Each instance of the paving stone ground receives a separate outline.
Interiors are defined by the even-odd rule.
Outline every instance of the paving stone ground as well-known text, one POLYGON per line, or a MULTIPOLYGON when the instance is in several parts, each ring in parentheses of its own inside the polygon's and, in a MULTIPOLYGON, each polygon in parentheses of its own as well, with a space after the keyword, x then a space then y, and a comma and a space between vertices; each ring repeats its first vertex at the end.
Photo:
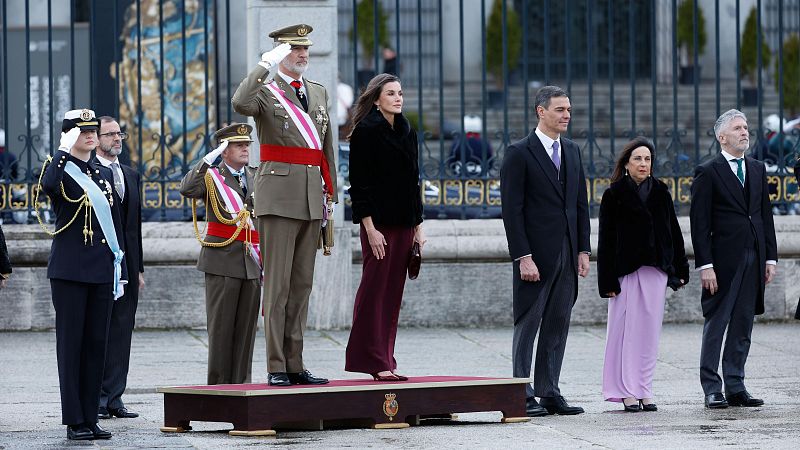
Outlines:
MULTIPOLYGON (((500 424, 500 412, 462 413, 454 423, 422 426, 401 430, 337 429, 321 431, 284 431, 275 438, 228 437, 229 423, 193 423, 194 431, 181 434, 166 434, 158 431, 163 419, 163 397, 155 392, 157 386, 204 384, 208 341, 205 330, 137 331, 134 336, 128 390, 124 397, 128 407, 142 415, 136 419, 110 419, 101 424, 115 435, 111 440, 78 443, 66 440, 65 427, 61 425, 54 332, 0 332, 0 449, 47 449, 81 447, 124 448, 269 448, 280 446, 295 448, 561 448, 800 448, 800 322, 785 323, 756 324, 747 369, 747 385, 752 395, 766 399, 765 407, 704 410, 698 372, 701 324, 666 325, 663 329, 654 386, 659 411, 655 413, 623 413, 620 405, 602 401, 600 390, 605 330, 603 326, 573 327, 570 334, 561 382, 562 391, 570 402, 584 407, 587 413, 574 417, 548 416, 520 424, 500 424)), ((510 376, 511 329, 442 329, 400 329, 397 343, 397 360, 402 373, 412 375, 510 376)), ((360 376, 342 371, 348 331, 312 332, 307 335, 305 355, 307 365, 314 373, 332 378, 355 378, 360 376)), ((254 363, 254 382, 266 382, 264 336, 258 333, 254 363)))

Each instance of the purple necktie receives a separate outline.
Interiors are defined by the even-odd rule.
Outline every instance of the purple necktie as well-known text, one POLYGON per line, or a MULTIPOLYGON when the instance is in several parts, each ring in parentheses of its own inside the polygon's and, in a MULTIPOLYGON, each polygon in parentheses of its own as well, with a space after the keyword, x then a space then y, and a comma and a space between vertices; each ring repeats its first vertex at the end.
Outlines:
POLYGON ((559 148, 559 143, 558 141, 554 141, 552 147, 553 151, 551 159, 552 159, 553 163, 554 164, 557 171, 557 172, 560 171, 560 164, 561 162, 558 150, 559 148))

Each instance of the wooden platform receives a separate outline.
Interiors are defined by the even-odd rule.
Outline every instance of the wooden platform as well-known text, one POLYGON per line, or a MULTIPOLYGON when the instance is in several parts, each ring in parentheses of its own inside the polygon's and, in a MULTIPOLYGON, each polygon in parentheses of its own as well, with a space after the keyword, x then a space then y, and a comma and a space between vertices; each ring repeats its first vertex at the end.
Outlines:
POLYGON ((411 378, 407 381, 390 383, 367 380, 333 380, 328 385, 278 387, 265 384, 160 387, 156 391, 164 394, 164 432, 181 432, 191 430, 190 421, 219 422, 232 423, 234 428, 229 434, 240 436, 275 436, 275 429, 292 428, 321 430, 325 426, 364 426, 382 429, 389 428, 404 428, 428 418, 448 420, 458 412, 501 411, 504 423, 529 421, 525 408, 525 385, 532 380, 523 378, 504 378, 430 376, 411 378))

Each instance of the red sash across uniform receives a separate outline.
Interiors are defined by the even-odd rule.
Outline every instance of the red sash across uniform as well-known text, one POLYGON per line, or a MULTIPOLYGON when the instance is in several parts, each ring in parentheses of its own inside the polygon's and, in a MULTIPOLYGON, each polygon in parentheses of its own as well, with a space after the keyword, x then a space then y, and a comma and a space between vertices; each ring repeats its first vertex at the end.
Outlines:
POLYGON ((332 186, 329 167, 327 159, 322 151, 310 148, 283 146, 267 144, 260 144, 260 158, 261 162, 273 161, 294 164, 301 164, 317 166, 321 168, 321 174, 326 186, 332 186))
MULTIPOLYGON (((207 236, 213 236, 227 240, 236 232, 237 227, 233 225, 228 225, 217 222, 208 222, 206 232, 207 236)), ((250 230, 250 242, 255 245, 259 245, 259 237, 258 232, 254 230, 250 230)), ((244 242, 248 233, 246 229, 242 229, 242 230, 237 237, 236 240, 244 242)))

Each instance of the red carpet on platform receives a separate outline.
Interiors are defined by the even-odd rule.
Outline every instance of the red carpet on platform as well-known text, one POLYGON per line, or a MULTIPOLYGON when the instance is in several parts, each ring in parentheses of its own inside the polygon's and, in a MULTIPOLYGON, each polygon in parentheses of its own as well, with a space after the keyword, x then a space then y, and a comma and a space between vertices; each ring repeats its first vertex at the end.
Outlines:
MULTIPOLYGON (((320 385, 269 386, 265 383, 214 385, 181 386, 176 388, 204 390, 237 391, 270 390, 303 389, 316 389, 326 387, 349 387, 373 385, 380 387, 390 385, 392 386, 419 383, 439 383, 468 381, 491 380, 504 380, 503 378, 480 377, 448 376, 424 376, 422 377, 409 377, 408 381, 381 382, 370 379, 361 379, 331 380, 329 384, 320 385)), ((510 378, 506 380, 514 380, 510 378)))
POLYGON ((528 421, 525 405, 525 386, 532 380, 524 378, 504 378, 449 376, 410 377, 407 381, 380 382, 367 378, 360 379, 332 380, 329 384, 319 385, 270 386, 265 383, 160 387, 156 391, 164 394, 164 432, 181 432, 191 430, 190 421, 233 423, 234 428, 229 434, 245 436, 275 436, 275 428, 319 430, 327 426, 367 426, 375 428, 404 428, 428 418, 452 418, 454 413, 486 411, 498 411, 502 413, 504 423, 528 421))

